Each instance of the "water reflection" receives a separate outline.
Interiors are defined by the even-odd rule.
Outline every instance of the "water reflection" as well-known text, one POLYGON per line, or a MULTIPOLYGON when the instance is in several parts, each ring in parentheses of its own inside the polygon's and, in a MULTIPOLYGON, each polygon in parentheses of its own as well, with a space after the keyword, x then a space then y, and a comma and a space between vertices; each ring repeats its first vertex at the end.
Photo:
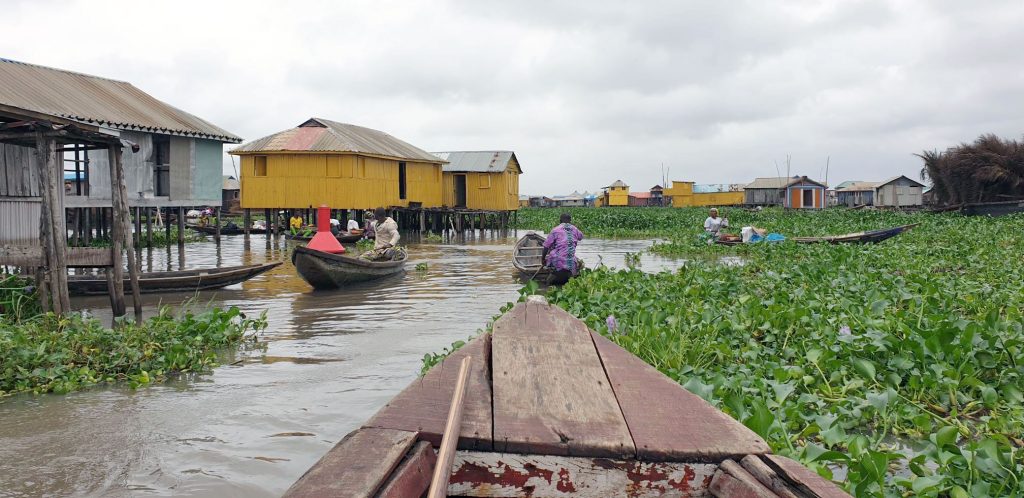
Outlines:
MULTIPOLYGON (((0 403, 0 496, 74 495, 83 496, 278 496, 343 435, 359 425, 417 375, 421 357, 474 334, 521 288, 509 261, 516 234, 483 232, 453 243, 419 244, 410 236, 408 273, 341 291, 315 292, 297 276, 289 261, 292 242, 253 235, 247 248, 243 237, 226 237, 219 248, 211 242, 190 244, 183 252, 175 248, 139 251, 144 270, 179 269, 285 261, 281 266, 250 281, 214 292, 144 295, 146 314, 153 315, 158 305, 237 306, 249 314, 267 313, 266 350, 239 354, 212 374, 176 379, 162 385, 134 391, 122 386, 100 387, 64 396, 16 396, 0 403), (418 263, 427 263, 426 272, 413 270, 418 263)), ((578 252, 589 268, 600 263, 623 268, 625 253, 639 253, 643 271, 673 270, 683 263, 644 252, 650 241, 584 240, 578 252)), ((107 297, 74 298, 73 305, 109 321, 107 297)))

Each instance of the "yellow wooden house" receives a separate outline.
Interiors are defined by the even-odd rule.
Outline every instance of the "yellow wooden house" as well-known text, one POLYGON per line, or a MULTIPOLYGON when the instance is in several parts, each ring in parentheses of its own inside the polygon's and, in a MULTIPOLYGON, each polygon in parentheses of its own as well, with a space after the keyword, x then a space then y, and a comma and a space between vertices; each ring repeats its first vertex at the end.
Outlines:
POLYGON ((744 194, 743 190, 733 191, 711 192, 694 192, 694 182, 684 181, 673 181, 670 188, 664 189, 664 197, 670 199, 672 207, 714 206, 740 205, 744 203, 744 194))
POLYGON ((247 209, 299 209, 326 205, 334 209, 372 209, 378 207, 439 207, 443 204, 442 181, 442 159, 381 131, 319 118, 312 118, 298 126, 245 144, 229 152, 240 157, 241 207, 247 209))
POLYGON ((602 206, 629 206, 629 197, 630 187, 620 180, 616 180, 614 183, 604 188, 603 201, 602 206))
POLYGON ((522 169, 513 151, 448 151, 432 153, 438 158, 446 163, 443 167, 444 191, 443 203, 446 207, 493 211, 514 211, 520 207, 519 194, 519 179, 522 169))

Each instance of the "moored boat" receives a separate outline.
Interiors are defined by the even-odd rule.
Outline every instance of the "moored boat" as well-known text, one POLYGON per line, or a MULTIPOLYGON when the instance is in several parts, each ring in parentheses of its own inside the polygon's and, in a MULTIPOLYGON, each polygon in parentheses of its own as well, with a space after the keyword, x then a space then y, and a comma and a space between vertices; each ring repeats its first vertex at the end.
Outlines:
POLYGON ((848 497, 837 486, 796 462, 771 453, 769 446, 757 434, 581 322, 561 309, 536 296, 516 306, 494 323, 492 330, 471 341, 407 387, 366 422, 335 445, 286 492, 287 497, 337 496, 420 497, 433 485, 442 492, 436 496, 594 496, 694 497, 698 496, 815 497, 848 497), (451 465, 440 463, 454 449, 451 465))
MULTIPOLYGON (((534 232, 529 232, 518 240, 513 250, 512 264, 524 279, 532 279, 545 283, 554 271, 550 268, 544 265, 543 256, 543 244, 546 238, 534 232)), ((582 269, 585 265, 581 259, 576 258, 577 269, 582 269)))
POLYGON ((401 259, 392 261, 373 262, 346 255, 326 253, 301 246, 295 248, 292 254, 292 261, 300 277, 316 289, 335 289, 351 284, 378 279, 403 272, 408 256, 403 253, 401 259))
POLYGON ((825 242, 833 244, 846 243, 875 243, 883 241, 896 236, 911 229, 920 223, 915 223, 906 225, 885 229, 852 233, 841 235, 817 237, 799 237, 792 239, 799 243, 812 243, 825 242))
MULTIPOLYGON (((280 262, 259 264, 177 271, 140 273, 139 278, 140 293, 193 292, 220 288, 243 282, 283 264, 280 262)), ((85 275, 68 275, 68 290, 71 295, 103 295, 108 293, 108 286, 105 276, 85 275)), ((126 275, 124 285, 127 289, 130 282, 126 275)))
MULTIPOLYGON (((202 225, 187 225, 187 227, 201 233, 209 235, 214 235, 216 232, 216 226, 202 225)), ((244 228, 235 226, 229 227, 225 227, 221 226, 221 235, 240 235, 244 234, 244 228)), ((249 234, 264 234, 268 231, 264 228, 250 228, 249 234)))
MULTIPOLYGON (((340 243, 354 243, 364 238, 363 233, 355 234, 342 232, 334 236, 336 237, 340 243)), ((313 234, 307 236, 305 235, 294 235, 286 232, 285 237, 286 239, 301 242, 308 242, 313 238, 313 234)), ((372 235, 369 239, 373 239, 372 235)))

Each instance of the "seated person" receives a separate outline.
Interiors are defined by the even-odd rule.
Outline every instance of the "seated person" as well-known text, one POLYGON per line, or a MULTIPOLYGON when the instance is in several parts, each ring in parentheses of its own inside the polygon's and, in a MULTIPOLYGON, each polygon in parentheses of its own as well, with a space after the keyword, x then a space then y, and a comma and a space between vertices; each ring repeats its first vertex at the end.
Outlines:
POLYGON ((341 223, 339 219, 330 218, 330 230, 333 235, 337 236, 340 232, 341 223))
POLYGON ((709 217, 705 220, 704 225, 705 232, 715 237, 719 235, 721 230, 728 227, 728 218, 719 218, 719 212, 717 208, 712 208, 709 213, 709 217))
POLYGON ((360 227, 358 222, 357 221, 353 219, 349 219, 347 223, 347 231, 351 233, 354 230, 359 230, 360 227))

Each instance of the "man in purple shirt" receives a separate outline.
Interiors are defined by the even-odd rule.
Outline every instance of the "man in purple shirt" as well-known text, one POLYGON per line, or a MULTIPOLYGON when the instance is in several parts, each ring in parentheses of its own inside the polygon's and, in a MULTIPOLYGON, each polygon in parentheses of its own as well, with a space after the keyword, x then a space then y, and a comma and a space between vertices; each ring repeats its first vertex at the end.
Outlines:
POLYGON ((578 242, 584 238, 583 234, 578 228, 571 224, 571 216, 568 212, 560 215, 560 224, 551 230, 544 243, 544 257, 545 265, 553 270, 548 280, 548 285, 561 285, 567 282, 571 277, 576 275, 579 270, 575 255, 578 242))

